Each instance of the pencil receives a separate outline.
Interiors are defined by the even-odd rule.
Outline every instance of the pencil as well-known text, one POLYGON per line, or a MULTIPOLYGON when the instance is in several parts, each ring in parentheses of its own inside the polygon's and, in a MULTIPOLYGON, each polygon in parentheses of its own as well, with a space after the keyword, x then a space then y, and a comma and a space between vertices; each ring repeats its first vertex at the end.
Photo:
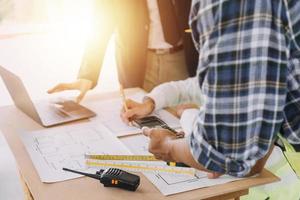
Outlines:
POLYGON ((128 108, 126 102, 126 98, 123 87, 124 86, 120 85, 120 92, 122 99, 124 107, 126 112, 128 111, 128 108))

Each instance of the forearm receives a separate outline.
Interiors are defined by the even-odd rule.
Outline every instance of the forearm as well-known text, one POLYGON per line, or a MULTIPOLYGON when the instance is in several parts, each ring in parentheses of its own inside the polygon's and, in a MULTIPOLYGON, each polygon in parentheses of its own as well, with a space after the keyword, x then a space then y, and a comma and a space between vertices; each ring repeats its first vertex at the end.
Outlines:
POLYGON ((203 100, 202 96, 196 77, 192 78, 191 78, 181 81, 174 81, 162 84, 154 88, 147 96, 154 100, 155 104, 155 109, 162 109, 162 108, 176 105, 186 103, 194 103, 199 105, 202 104, 203 100))
POLYGON ((184 139, 180 139, 172 140, 171 143, 170 148, 170 152, 171 156, 175 162, 181 162, 196 169, 209 172, 205 167, 198 163, 193 157, 190 150, 187 139, 183 138, 184 139))
POLYGON ((100 72, 102 67, 103 59, 103 52, 101 53, 102 50, 98 50, 93 47, 89 46, 86 51, 78 74, 77 79, 84 79, 92 81, 93 86, 94 88, 97 84, 100 72), (99 53, 100 56, 96 56, 96 52, 99 53))
MULTIPOLYGON (((208 170, 194 159, 191 153, 190 148, 186 139, 176 139, 178 140, 173 140, 171 145, 170 146, 171 150, 170 151, 171 156, 175 162, 180 162, 184 163, 189 166, 199 170, 209 172, 213 172, 209 170, 208 170)), ((257 161, 257 162, 251 170, 249 174, 246 176, 252 176, 261 172, 263 169, 267 161, 273 150, 274 146, 273 144, 272 146, 268 152, 264 157, 257 161)))
POLYGON ((92 33, 88 39, 86 48, 83 56, 81 65, 80 70, 78 75, 78 79, 85 79, 93 81, 93 87, 95 87, 97 83, 98 79, 102 66, 105 54, 109 41, 114 30, 115 25, 115 21, 113 13, 114 6, 113 1, 96 1, 94 6, 95 11, 93 29, 92 33), (108 24, 107 19, 111 19, 108 24))

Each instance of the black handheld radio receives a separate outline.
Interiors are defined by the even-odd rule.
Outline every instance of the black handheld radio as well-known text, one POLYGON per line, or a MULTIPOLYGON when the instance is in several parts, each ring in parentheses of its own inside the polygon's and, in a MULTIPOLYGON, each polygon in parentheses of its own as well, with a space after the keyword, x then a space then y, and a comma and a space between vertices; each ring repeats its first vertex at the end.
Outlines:
POLYGON ((73 170, 67 168, 63 168, 63 170, 83 175, 92 178, 99 180, 105 187, 118 187, 127 190, 131 191, 135 191, 136 190, 140 183, 140 177, 134 174, 129 173, 120 169, 114 168, 109 168, 105 170, 100 170, 95 173, 97 174, 91 174, 73 170))

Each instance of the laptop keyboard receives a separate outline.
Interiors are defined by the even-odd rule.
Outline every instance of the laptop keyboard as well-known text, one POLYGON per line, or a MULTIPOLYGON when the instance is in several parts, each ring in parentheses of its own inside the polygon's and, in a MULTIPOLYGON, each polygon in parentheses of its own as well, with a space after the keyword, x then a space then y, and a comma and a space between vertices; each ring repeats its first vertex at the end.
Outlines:
POLYGON ((69 120, 71 116, 61 111, 53 105, 48 103, 49 104, 42 104, 37 106, 38 112, 43 122, 51 123, 56 122, 63 122, 69 120))

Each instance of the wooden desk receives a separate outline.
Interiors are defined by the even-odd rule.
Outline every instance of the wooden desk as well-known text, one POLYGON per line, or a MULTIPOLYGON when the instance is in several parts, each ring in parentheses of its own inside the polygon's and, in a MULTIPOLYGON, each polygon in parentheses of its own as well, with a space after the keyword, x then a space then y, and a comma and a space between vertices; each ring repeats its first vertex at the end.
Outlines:
MULTIPOLYGON (((280 179, 265 169, 259 176, 223 184, 191 191, 165 197, 151 184, 141 173, 141 184, 136 192, 131 192, 122 190, 115 188, 105 188, 97 181, 85 177, 57 183, 50 184, 42 183, 25 148, 22 143, 18 135, 19 132, 38 130, 39 129, 44 129, 38 124, 14 106, 6 106, 0 108, 0 128, 5 136, 10 147, 16 159, 20 172, 34 199, 40 200, 57 199, 55 200, 70 199, 74 200, 79 199, 106 199, 117 199, 146 200, 150 199, 161 200, 177 200, 212 199, 216 200, 231 199, 239 199, 239 197, 248 193, 248 188, 277 181, 280 179)), ((88 97, 83 104, 88 105, 89 102, 94 102, 100 99, 105 99, 114 96, 119 96, 118 92, 112 93, 102 94, 88 97)), ((140 90, 138 89, 131 89, 126 91, 126 93, 134 93, 140 90)), ((84 123, 82 121, 76 123, 84 123)))

